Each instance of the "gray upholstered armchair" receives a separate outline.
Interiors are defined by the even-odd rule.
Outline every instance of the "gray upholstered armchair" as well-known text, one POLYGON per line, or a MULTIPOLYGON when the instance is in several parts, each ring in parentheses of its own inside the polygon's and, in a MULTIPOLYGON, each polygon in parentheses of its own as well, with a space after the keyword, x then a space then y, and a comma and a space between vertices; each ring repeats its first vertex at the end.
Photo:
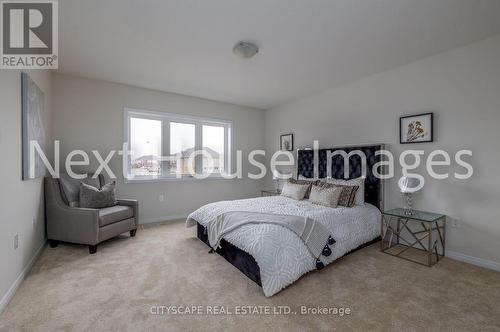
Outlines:
MULTIPOLYGON (((117 200, 117 205, 111 207, 100 209, 94 209, 71 207, 75 204, 69 198, 72 193, 75 197, 79 191, 79 181, 66 181, 62 184, 59 179, 54 179, 50 177, 45 178, 45 199, 47 226, 47 236, 51 247, 56 247, 59 242, 65 242, 88 245, 90 254, 94 254, 97 250, 97 245, 101 242, 129 231, 131 238, 135 236, 138 225, 138 202, 135 200, 117 200)), ((100 174, 95 186, 103 187, 104 183, 104 177, 100 174)))

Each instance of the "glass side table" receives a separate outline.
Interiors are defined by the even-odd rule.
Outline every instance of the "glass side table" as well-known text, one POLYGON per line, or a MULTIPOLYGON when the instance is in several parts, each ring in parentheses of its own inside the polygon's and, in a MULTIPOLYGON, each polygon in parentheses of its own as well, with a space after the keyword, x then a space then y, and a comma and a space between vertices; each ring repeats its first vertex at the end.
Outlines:
POLYGON ((262 197, 273 196, 279 196, 281 194, 281 190, 275 189, 271 190, 263 190, 261 191, 261 195, 262 197))
POLYGON ((431 267, 438 262, 441 258, 445 256, 445 244, 446 216, 442 214, 438 214, 416 210, 410 215, 406 214, 406 210, 401 208, 396 208, 382 213, 381 224, 381 251, 387 254, 398 257, 423 265, 431 267))

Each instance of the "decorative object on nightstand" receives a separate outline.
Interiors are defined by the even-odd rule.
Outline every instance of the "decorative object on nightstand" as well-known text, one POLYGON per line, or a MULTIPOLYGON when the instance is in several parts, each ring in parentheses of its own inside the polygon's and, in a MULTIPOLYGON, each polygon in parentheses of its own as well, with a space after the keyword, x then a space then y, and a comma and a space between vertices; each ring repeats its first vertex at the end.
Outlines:
POLYGON ((281 195, 281 190, 279 189, 276 189, 272 190, 263 190, 261 191, 261 195, 262 197, 273 196, 277 196, 281 195))
POLYGON ((406 205, 404 210, 406 215, 410 216, 413 215, 412 202, 412 195, 421 189, 419 187, 421 181, 417 178, 413 177, 402 176, 398 182, 399 187, 401 193, 405 196, 406 200, 406 205))
POLYGON ((275 173, 273 175, 273 180, 275 184, 275 189, 276 191, 280 191, 280 181, 281 179, 279 175, 275 173))
POLYGON ((411 216, 406 214, 405 208, 396 208, 382 213, 381 224, 381 251, 387 254, 398 257, 423 265, 431 267, 445 256, 445 243, 446 215, 414 210, 411 216), (424 259, 422 261, 422 253, 424 259))

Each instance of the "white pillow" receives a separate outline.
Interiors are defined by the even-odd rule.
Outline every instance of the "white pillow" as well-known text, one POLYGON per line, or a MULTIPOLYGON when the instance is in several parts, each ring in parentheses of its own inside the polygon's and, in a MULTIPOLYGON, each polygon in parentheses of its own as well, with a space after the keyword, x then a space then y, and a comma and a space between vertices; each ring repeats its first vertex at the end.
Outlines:
POLYGON ((364 202, 365 192, 365 178, 363 177, 353 179, 349 180, 335 179, 330 179, 322 180, 328 183, 337 185, 352 186, 359 186, 359 188, 356 194, 355 199, 355 205, 364 205, 365 201, 364 202))
POLYGON ((281 196, 283 196, 291 198, 298 200, 303 200, 305 197, 308 190, 310 186, 309 184, 296 184, 288 182, 285 182, 281 192, 281 196))
POLYGON ((338 206, 339 199, 342 192, 342 187, 324 187, 313 185, 311 189, 310 195, 309 199, 311 203, 325 206, 335 208, 338 206))

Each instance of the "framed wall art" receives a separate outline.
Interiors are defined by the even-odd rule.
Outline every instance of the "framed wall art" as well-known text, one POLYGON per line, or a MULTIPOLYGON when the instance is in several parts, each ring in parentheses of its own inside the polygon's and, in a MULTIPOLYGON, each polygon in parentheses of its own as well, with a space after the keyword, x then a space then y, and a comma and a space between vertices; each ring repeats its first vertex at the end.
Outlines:
POLYGON ((433 142, 433 113, 424 113, 422 114, 412 115, 400 117, 400 143, 403 144, 433 142))

